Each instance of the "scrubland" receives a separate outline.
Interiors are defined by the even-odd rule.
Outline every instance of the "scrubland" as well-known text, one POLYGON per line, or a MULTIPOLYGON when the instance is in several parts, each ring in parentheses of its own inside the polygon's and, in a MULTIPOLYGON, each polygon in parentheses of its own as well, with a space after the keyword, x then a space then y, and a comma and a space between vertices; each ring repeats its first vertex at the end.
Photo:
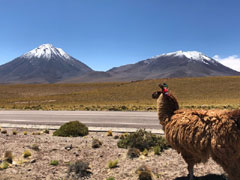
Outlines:
POLYGON ((240 76, 236 77, 214 77, 192 78, 184 78, 162 79, 127 82, 88 83, 70 84, 29 84, 7 85, 0 85, 0 109, 15 109, 36 110, 40 109, 45 110, 102 110, 137 111, 156 110, 156 101, 151 98, 151 95, 153 91, 159 90, 158 84, 164 82, 168 84, 171 91, 176 96, 181 107, 188 108, 236 108, 240 107, 240 76))
MULTIPOLYGON (((155 147, 153 150, 136 151, 136 150, 129 152, 131 149, 119 148, 119 143, 121 136, 127 135, 113 132, 110 136, 108 132, 91 132, 87 135, 82 137, 61 137, 53 136, 53 130, 46 131, 31 129, 6 129, 2 128, 1 131, 7 130, 7 133, 0 133, 0 140, 1 144, 0 149, 0 180, 74 180, 71 175, 77 174, 82 177, 77 179, 102 180, 138 180, 140 176, 140 172, 144 170, 151 173, 151 179, 156 180, 187 180, 187 165, 178 153, 174 150, 169 148, 160 153, 155 147), (96 139, 100 142, 99 146, 96 146, 96 139), (15 130, 17 134, 13 134, 15 130)), ((198 177, 197 180, 226 180, 224 176, 224 172, 221 167, 211 160, 207 163, 197 165, 195 169, 195 175, 198 177)))

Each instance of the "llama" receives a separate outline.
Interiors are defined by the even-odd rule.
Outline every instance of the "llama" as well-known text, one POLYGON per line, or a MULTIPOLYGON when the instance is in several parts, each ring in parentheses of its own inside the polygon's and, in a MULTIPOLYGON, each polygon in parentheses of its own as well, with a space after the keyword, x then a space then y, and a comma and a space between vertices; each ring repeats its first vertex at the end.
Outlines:
POLYGON ((201 162, 205 163, 210 157, 223 168, 228 175, 230 180, 240 180, 240 109, 232 111, 222 110, 215 111, 199 110, 178 110, 178 105, 176 100, 173 95, 165 95, 160 90, 152 94, 152 98, 157 99, 158 115, 160 123, 163 127, 167 141, 177 152, 181 154, 186 163, 188 164, 189 180, 193 180, 194 176, 193 169, 194 165, 201 162))

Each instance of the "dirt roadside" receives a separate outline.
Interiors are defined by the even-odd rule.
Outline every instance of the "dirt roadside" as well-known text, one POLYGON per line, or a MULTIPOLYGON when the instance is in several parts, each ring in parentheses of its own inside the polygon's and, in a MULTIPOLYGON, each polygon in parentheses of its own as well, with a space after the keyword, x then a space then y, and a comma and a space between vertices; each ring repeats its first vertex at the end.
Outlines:
MULTIPOLYGON (((6 169, 0 171, 0 179, 3 180, 63 180, 67 179, 69 164, 78 160, 89 162, 91 174, 88 179, 93 180, 104 180, 109 177, 113 177, 117 180, 137 180, 138 176, 135 172, 137 168, 144 164, 151 169, 155 180, 182 180, 187 179, 187 166, 179 154, 175 150, 169 149, 165 151, 159 156, 149 153, 148 156, 140 156, 139 158, 131 159, 127 157, 127 150, 119 148, 117 146, 118 139, 114 139, 113 136, 109 136, 104 132, 90 132, 88 136, 75 138, 67 137, 58 137, 52 136, 53 130, 48 134, 33 135, 32 132, 39 132, 42 130, 26 129, 19 129, 7 128, 8 135, 0 133, 0 160, 2 160, 5 152, 8 151, 12 151, 13 155, 13 165, 6 169), (103 144, 99 149, 92 149, 92 139, 94 138, 99 139, 103 144), (115 160, 118 159, 118 168, 110 169, 106 166, 110 160, 115 160), (23 158, 23 152, 29 149, 32 155, 28 158, 23 158), (57 166, 50 165, 51 160, 59 160, 59 165, 57 166), (39 146, 40 151, 36 151, 31 148, 34 144, 39 146), (72 145, 72 149, 68 150, 65 147, 72 145), (17 130, 17 135, 12 134, 13 130, 17 130), (24 135, 25 130, 29 135, 24 135)), ((195 167, 195 175, 200 178, 196 179, 214 179, 223 180, 220 175, 224 173, 224 172, 220 166, 210 159, 206 164, 200 164, 195 167)), ((120 133, 113 133, 113 135, 120 135, 120 133)))

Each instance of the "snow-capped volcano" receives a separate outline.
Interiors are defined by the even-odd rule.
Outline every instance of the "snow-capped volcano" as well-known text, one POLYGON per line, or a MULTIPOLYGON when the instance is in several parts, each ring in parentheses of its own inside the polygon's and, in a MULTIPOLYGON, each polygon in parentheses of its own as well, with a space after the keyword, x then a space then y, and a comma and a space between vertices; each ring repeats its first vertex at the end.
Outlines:
POLYGON ((60 48, 57 48, 50 44, 44 44, 28 52, 4 65, 0 66, 0 83, 53 83, 72 77, 77 76, 81 76, 89 72, 92 72, 93 70, 83 63, 69 55, 60 48))
POLYGON ((72 58, 65 52, 60 48, 57 48, 55 47, 51 44, 42 44, 44 45, 40 45, 39 47, 32 50, 28 52, 21 56, 22 57, 30 59, 33 58, 46 58, 44 59, 50 60, 52 58, 62 58, 68 60, 72 58))
POLYGON ((240 73, 229 68, 221 64, 215 60, 207 56, 200 52, 194 51, 178 51, 174 52, 158 55, 148 59, 138 62, 138 63, 126 65, 110 69, 108 72, 117 79, 122 80, 131 80, 154 79, 159 78, 180 77, 190 77, 213 76, 223 76, 236 75, 240 75, 240 73))

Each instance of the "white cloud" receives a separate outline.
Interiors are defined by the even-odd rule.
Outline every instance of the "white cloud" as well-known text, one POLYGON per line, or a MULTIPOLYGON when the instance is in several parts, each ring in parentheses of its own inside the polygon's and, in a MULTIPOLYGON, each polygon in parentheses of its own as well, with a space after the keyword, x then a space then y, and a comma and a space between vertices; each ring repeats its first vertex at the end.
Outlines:
POLYGON ((221 58, 219 55, 215 55, 214 57, 213 55, 213 59, 217 60, 218 61, 223 64, 223 65, 235 70, 240 72, 240 57, 236 56, 238 55, 233 55, 225 58, 221 58))

